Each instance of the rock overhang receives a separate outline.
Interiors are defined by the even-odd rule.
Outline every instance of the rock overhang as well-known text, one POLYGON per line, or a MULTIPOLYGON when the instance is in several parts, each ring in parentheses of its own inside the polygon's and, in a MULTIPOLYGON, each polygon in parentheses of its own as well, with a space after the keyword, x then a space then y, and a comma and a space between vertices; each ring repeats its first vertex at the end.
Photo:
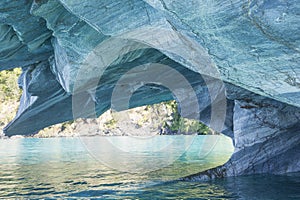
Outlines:
MULTIPOLYGON (((168 70, 156 76, 172 81, 172 69, 182 75, 191 86, 197 98, 188 99, 186 107, 189 112, 200 114, 200 120, 211 126, 213 111, 218 117, 214 121, 222 125, 221 131, 233 139, 235 151, 230 160, 224 165, 189 178, 201 180, 209 178, 259 173, 272 173, 279 174, 299 171, 300 121, 300 55, 299 51, 300 37, 300 5, 297 0, 287 2, 262 0, 252 1, 239 0, 235 1, 217 1, 129 0, 105 1, 57 0, 27 1, 2 1, 0 19, 0 71, 22 66, 23 72, 19 79, 19 84, 23 91, 17 116, 4 130, 6 135, 31 134, 45 127, 74 118, 74 104, 78 106, 83 113, 77 113, 75 117, 94 117, 100 115, 112 106, 112 97, 120 79, 125 75, 133 80, 138 80, 139 75, 147 72, 150 66, 168 66, 168 70), (141 65, 142 70, 127 74, 141 65), (199 104, 199 109, 194 109, 195 102, 199 104)), ((128 107, 134 107, 174 99, 174 94, 167 88, 149 84, 143 84, 136 91, 133 84, 132 97, 128 107)), ((188 97, 185 88, 177 87, 181 96, 188 97)), ((131 87, 123 87, 129 91, 131 87)))

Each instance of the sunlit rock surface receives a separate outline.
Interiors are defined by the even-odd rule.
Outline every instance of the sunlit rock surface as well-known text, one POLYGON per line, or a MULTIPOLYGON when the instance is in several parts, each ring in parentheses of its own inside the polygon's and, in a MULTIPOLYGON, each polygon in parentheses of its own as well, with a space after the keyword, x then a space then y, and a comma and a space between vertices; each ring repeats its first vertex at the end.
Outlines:
MULTIPOLYGON (((115 86, 124 74, 138 66, 145 66, 129 75, 135 79, 152 63, 168 66, 176 70, 186 78, 195 92, 199 103, 200 120, 211 126, 211 104, 218 101, 217 95, 211 94, 211 84, 216 94, 226 89, 226 114, 225 119, 220 119, 219 123, 223 125, 220 131, 234 139, 235 153, 225 166, 208 172, 199 178, 268 172, 279 173, 299 171, 300 93, 300 4, 298 0, 282 1, 277 0, 271 1, 264 0, 250 1, 243 0, 229 1, 213 1, 195 0, 191 1, 157 0, 110 0, 98 1, 66 0, 6 1, 0 3, 0 70, 22 67, 23 71, 18 83, 23 90, 20 107, 16 117, 4 130, 7 136, 32 134, 45 127, 77 117, 92 117, 99 116, 111 107, 111 99, 115 86), (101 58, 99 63, 90 62, 93 56, 101 58), (74 105, 80 107, 81 111, 74 114, 74 105), (206 66, 218 69, 217 71, 207 70, 206 66), (91 104, 95 107, 96 114, 90 110, 91 104), (79 99, 80 105, 73 102, 79 99), (102 68, 101 79, 98 79, 102 68), (224 85, 219 85, 220 79, 224 85)), ((174 99, 169 89, 149 84, 138 89, 131 98, 129 108, 174 99)), ((168 80, 172 80, 171 73, 158 74, 168 80)), ((190 107, 185 109, 191 113, 195 112, 192 101, 190 107)), ((181 91, 181 96, 190 96, 181 91)), ((130 83, 126 91, 131 89, 130 83)))

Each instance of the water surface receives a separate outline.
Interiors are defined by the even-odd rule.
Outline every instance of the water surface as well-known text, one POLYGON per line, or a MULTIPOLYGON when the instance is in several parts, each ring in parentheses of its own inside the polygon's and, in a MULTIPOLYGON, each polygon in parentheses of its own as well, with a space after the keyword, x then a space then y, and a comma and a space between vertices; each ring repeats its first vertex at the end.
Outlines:
MULTIPOLYGON (((176 138, 175 145, 167 146, 172 149, 171 153, 180 153, 183 146, 175 146, 181 143, 188 147, 172 164, 153 171, 149 170, 141 163, 146 160, 154 161, 156 157, 161 162, 163 156, 169 156, 166 160, 170 160, 170 155, 164 151, 148 147, 138 147, 138 143, 130 143, 131 138, 110 138, 113 143, 126 152, 121 155, 127 158, 118 163, 110 163, 99 160, 108 157, 119 158, 116 154, 105 152, 107 157, 97 156, 104 138, 59 138, 47 139, 29 138, 10 140, 0 140, 0 198, 84 198, 131 199, 159 199, 163 198, 210 199, 300 199, 300 174, 295 174, 280 176, 255 176, 232 178, 203 183, 199 182, 176 181, 177 177, 200 171, 218 165, 226 160, 230 156, 232 149, 227 139, 215 139, 209 136, 198 136, 192 139, 181 136, 176 138), (140 171, 128 172, 129 168, 134 166, 144 169, 145 173, 140 171), (97 150, 93 151, 94 146, 98 146, 97 150), (215 144, 212 149, 211 144, 215 144), (129 155, 133 155, 131 159, 129 155)), ((161 144, 170 144, 168 136, 162 136, 157 143, 161 144)), ((159 166, 150 164, 145 161, 146 166, 159 166)))

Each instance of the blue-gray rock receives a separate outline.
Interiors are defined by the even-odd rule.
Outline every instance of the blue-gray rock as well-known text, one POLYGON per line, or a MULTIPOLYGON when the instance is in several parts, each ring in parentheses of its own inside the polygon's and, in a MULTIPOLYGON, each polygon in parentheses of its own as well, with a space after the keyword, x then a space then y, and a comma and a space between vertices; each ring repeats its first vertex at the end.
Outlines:
POLYGON ((96 117, 125 99, 127 94, 132 94, 128 108, 161 102, 174 98, 188 103, 181 105, 181 109, 187 117, 196 118, 234 139, 235 152, 229 162, 222 166, 197 175, 198 179, 268 172, 279 173, 300 171, 299 150, 300 138, 300 66, 300 4, 298 0, 292 0, 287 2, 263 0, 208 1, 200 0, 185 1, 165 0, 88 0, 43 0, 23 1, 2 1, 0 16, 0 70, 20 67, 24 70, 18 82, 23 90, 20 107, 16 117, 4 130, 6 135, 31 134, 47 126, 81 117, 96 117), (182 75, 192 89, 192 94, 177 77, 174 81, 177 72, 182 75), (169 66, 164 71, 157 70, 150 74, 151 69, 164 66, 169 66), (116 86, 122 88, 120 95, 115 96, 116 86), (168 81, 168 87, 156 85, 168 81), (150 78, 154 80, 148 84, 142 82, 150 78))
POLYGON ((47 30, 46 24, 44 19, 31 15, 30 12, 32 2, 26 0, 16 1, 4 0, 0 2, 1 11, 0 14, 0 44, 1 48, 0 55, 0 70, 13 68, 17 67, 24 66, 35 63, 46 59, 53 53, 53 49, 51 43, 50 45, 51 31, 47 30))

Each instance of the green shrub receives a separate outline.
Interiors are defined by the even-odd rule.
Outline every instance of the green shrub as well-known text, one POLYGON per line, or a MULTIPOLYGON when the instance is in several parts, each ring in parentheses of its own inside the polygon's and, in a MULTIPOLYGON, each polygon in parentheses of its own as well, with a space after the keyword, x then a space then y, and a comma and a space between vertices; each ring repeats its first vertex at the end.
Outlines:
POLYGON ((178 108, 177 102, 174 100, 166 102, 162 103, 165 104, 170 108, 172 109, 172 120, 168 122, 164 122, 163 127, 165 129, 169 129, 172 133, 177 134, 190 134, 190 133, 194 134, 205 135, 210 134, 214 134, 214 133, 209 127, 202 123, 196 120, 189 119, 181 117, 178 108))
POLYGON ((21 91, 17 84, 18 78, 21 73, 21 69, 20 68, 16 68, 12 70, 10 70, 0 71, 0 99, 1 103, 7 102, 10 101, 17 101, 20 99, 21 91))
POLYGON ((18 78, 21 73, 21 69, 20 68, 16 68, 16 69, 4 71, 0 71, 0 133, 1 135, 2 128, 14 118, 16 112, 19 105, 19 100, 21 95, 21 91, 18 86, 17 82, 18 78))

